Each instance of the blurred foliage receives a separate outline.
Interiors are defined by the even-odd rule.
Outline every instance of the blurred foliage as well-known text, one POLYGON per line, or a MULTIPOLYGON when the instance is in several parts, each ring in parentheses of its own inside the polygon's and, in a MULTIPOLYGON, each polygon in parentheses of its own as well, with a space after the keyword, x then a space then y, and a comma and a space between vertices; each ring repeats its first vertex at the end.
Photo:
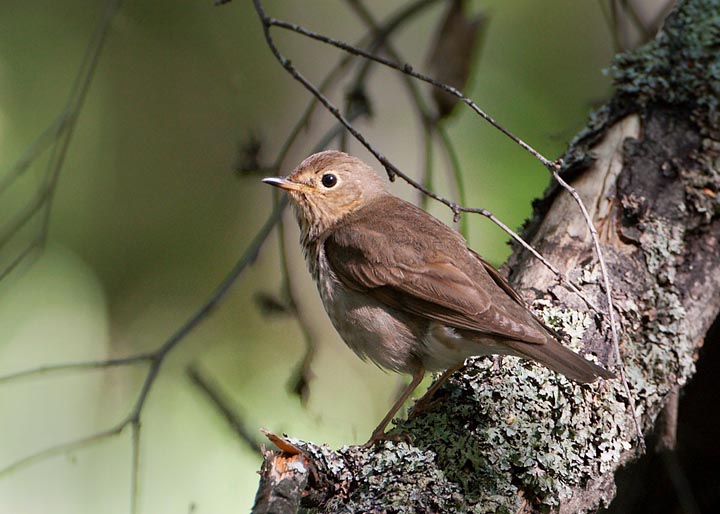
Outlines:
MULTIPOLYGON (((248 243, 272 208, 272 193, 253 174, 235 174, 239 148, 255 137, 261 142, 259 162, 270 163, 310 98, 271 58, 250 2, 236 1, 220 7, 196 0, 143 2, 127 0, 115 18, 62 172, 51 217, 50 239, 41 254, 0 283, 0 375, 49 364, 128 355, 155 348, 200 306, 248 243)), ((253 300, 255 293, 281 287, 277 241, 273 238, 218 310, 169 357, 142 417, 139 512, 244 512, 252 504, 261 459, 231 432, 221 417, 185 376, 187 365, 195 363, 219 385, 253 432, 262 427, 336 445, 363 441, 396 392, 398 379, 356 359, 330 327, 300 256, 294 222, 287 226, 293 287, 319 338, 308 407, 286 391, 286 382, 302 354, 301 333, 292 317, 262 317, 253 300)), ((611 57, 611 40, 596 2, 487 1, 470 2, 469 11, 486 10, 490 20, 468 94, 494 117, 550 158, 557 158, 592 106, 609 94, 608 82, 601 72, 611 57)), ((104 2, 81 0, 23 2, 12 0, 0 3, 0 173, 4 173, 62 109, 88 41, 102 12, 104 2)), ((0 467, 37 450, 107 428, 127 414, 143 377, 140 367, 55 374, 0 384, 0 467)), ((29 466, 0 479, 0 511, 31 513, 128 512, 131 452, 128 432, 118 437, 29 466)), ((465 108, 447 124, 463 164, 469 205, 488 208, 509 225, 517 228, 530 212, 530 203, 548 184, 548 173, 535 161, 465 108)), ((388 158, 410 173, 423 165, 422 132, 396 72, 374 69, 367 90, 376 116, 358 125, 388 158)), ((347 41, 357 41, 366 30, 343 2, 274 1, 265 2, 269 13, 347 41)), ((317 82, 338 58, 338 51, 292 34, 277 32, 277 41, 298 68, 317 82)), ((443 11, 439 4, 427 10, 392 39, 398 52, 422 71, 431 34, 443 11)), ((470 219, 470 244, 498 266, 508 254, 505 234, 479 216, 470 219)), ((0 199, 0 223, 31 199, 48 156, 43 155, 0 199)), ((286 172, 311 150, 332 119, 320 111, 291 153, 286 172)), ((436 190, 451 195, 445 158, 436 151, 436 190)), ((404 5, 404 1, 366 2, 379 18, 404 5)), ((407 198, 418 198, 406 185, 396 182, 392 190, 407 198)), ((0 250, 0 258, 6 265, 16 247, 10 244, 0 250)), ((431 211, 449 223, 449 211, 433 203, 431 211)), ((365 151, 351 141, 350 151, 370 160, 365 151)), ((332 96, 340 102, 344 89, 338 86, 332 96)), ((39 219, 23 230, 36 230, 39 219)))

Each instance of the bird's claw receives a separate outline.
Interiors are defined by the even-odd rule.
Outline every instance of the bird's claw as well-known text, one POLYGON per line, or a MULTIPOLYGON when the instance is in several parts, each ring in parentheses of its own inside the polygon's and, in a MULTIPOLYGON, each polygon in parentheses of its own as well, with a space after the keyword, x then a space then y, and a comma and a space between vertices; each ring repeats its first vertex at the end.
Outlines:
POLYGON ((373 447, 376 443, 383 441, 405 442, 408 444, 412 444, 412 438, 409 434, 405 433, 396 433, 394 434, 382 432, 376 433, 374 432, 366 443, 359 446, 364 449, 369 449, 373 447))
POLYGON ((440 398, 428 399, 427 400, 425 396, 418 400, 408 415, 408 419, 412 419, 424 412, 430 411, 434 409, 440 405, 442 401, 440 398))

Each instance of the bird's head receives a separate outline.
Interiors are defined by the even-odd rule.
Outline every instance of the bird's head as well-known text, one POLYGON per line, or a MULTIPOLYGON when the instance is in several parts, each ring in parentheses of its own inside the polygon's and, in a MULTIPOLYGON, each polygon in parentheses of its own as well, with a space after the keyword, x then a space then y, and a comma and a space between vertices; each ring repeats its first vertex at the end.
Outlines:
POLYGON ((287 178, 265 178, 262 182, 287 190, 295 211, 304 239, 311 239, 331 228, 344 218, 381 196, 389 194, 382 180, 372 168, 361 160, 342 152, 334 151, 326 151, 314 154, 302 161, 287 178))

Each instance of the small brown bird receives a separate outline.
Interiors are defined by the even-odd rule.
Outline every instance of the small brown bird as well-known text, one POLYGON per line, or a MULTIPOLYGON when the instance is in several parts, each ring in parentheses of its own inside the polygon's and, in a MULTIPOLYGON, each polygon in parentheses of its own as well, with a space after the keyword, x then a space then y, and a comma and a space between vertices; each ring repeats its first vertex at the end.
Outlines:
POLYGON ((591 382, 599 377, 612 378, 612 374, 563 346, 527 309, 518 295, 495 269, 469 248, 461 235, 421 209, 391 194, 371 167, 355 157, 336 151, 326 151, 309 156, 286 178, 266 178, 262 182, 288 190, 301 231, 301 243, 309 269, 316 283, 324 306, 334 326, 348 346, 363 359, 369 359, 383 368, 412 375, 412 381, 374 431, 366 446, 384 438, 385 427, 422 379, 426 371, 447 370, 425 396, 430 396, 451 372, 461 367, 467 357, 492 354, 513 355, 536 361, 578 382, 591 382))

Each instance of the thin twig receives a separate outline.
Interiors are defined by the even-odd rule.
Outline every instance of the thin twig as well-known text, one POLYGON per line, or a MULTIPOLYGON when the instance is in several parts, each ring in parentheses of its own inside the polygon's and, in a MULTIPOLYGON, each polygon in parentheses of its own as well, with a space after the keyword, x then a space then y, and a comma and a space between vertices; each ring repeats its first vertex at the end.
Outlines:
MULTIPOLYGON (((42 187, 34 196, 32 200, 8 223, 7 227, 0 236, 0 250, 11 242, 21 228, 33 218, 40 210, 47 201, 51 191, 46 187, 42 187)), ((3 270, 3 276, 8 274, 6 270, 3 270)), ((42 237, 38 237, 38 242, 42 241, 42 237)))
MULTIPOLYGON (((424 9, 439 1, 437 0, 418 0, 405 6, 395 13, 389 16, 387 20, 380 25, 373 38, 367 44, 368 36, 363 37, 355 46, 366 46, 370 50, 379 46, 392 33, 424 9)), ((279 171, 291 148, 308 122, 319 102, 317 98, 313 97, 295 125, 279 151, 272 169, 279 171)), ((336 80, 340 73, 353 59, 353 55, 345 54, 331 69, 319 84, 318 89, 323 92, 336 80)))
POLYGON ((137 401, 132 418, 138 418, 150 389, 165 358, 191 331, 213 311, 235 283, 242 272, 255 261, 261 248, 278 222, 287 204, 287 200, 283 198, 278 204, 253 239, 245 252, 217 287, 208 300, 169 338, 153 353, 153 361, 149 372, 137 401))
POLYGON ((10 168, 3 176, 0 180, 0 194, 2 194, 21 176, 29 169, 31 165, 48 146, 54 142, 67 126, 68 117, 66 112, 63 112, 29 145, 23 154, 10 168))
POLYGON ((555 179, 574 199, 580 209, 590 233, 601 270, 607 303, 607 312, 612 336, 614 353, 622 384, 626 394, 636 430, 636 435, 640 452, 644 453, 646 448, 640 421, 636 408, 634 399, 631 393, 628 381, 627 381, 622 358, 619 347, 619 337, 613 302, 613 294, 606 263, 597 232, 590 215, 576 190, 565 181, 558 173, 554 171, 553 175, 555 179))
POLYGON ((187 369, 187 374, 191 381, 204 395, 220 413, 227 423, 237 436, 255 452, 260 455, 262 448, 256 437, 253 436, 247 428, 244 421, 234 410, 230 408, 229 403, 220 391, 218 386, 215 384, 200 371, 197 366, 193 365, 187 369))
POLYGON ((6 375, 0 376, 0 384, 28 377, 56 372, 107 368, 125 366, 132 364, 143 363, 151 361, 153 357, 153 353, 143 353, 130 356, 97 361, 75 362, 60 364, 43 366, 12 373, 6 375))
POLYGON ((80 113, 96 70, 100 55, 108 34, 111 23, 117 11, 122 4, 122 0, 109 0, 102 21, 96 30, 90 42, 68 101, 66 111, 68 116, 67 127, 60 135, 59 144, 53 147, 53 156, 48 163, 45 188, 48 192, 48 196, 44 206, 44 213, 40 236, 41 246, 45 243, 49 229, 50 215, 57 185, 77 122, 80 113))
MULTIPOLYGON (((429 123, 423 123, 423 134, 424 156, 423 171, 421 177, 421 182, 424 188, 429 189, 433 189, 433 167, 434 163, 433 148, 433 135, 431 127, 429 123)), ((421 191, 418 191, 420 199, 420 206, 425 210, 427 210, 429 201, 429 197, 421 191)), ((467 238, 467 234, 463 232, 463 236, 467 238)), ((460 220, 464 223, 464 218, 460 220)))
MULTIPOLYGON (((417 112, 418 118, 423 130, 424 146, 424 161, 423 174, 420 181, 427 190, 432 189, 433 173, 433 132, 437 132, 449 158, 456 190, 457 202, 461 205, 466 205, 466 196, 461 169, 451 142, 440 125, 435 120, 420 91, 412 77, 404 73, 400 75, 417 112)), ((381 29, 369 11, 361 0, 346 0, 358 15, 374 33, 379 34, 381 29)), ((386 41, 381 45, 391 58, 398 62, 403 60, 393 45, 386 41)), ((354 82, 357 84, 364 79, 374 61, 366 60, 365 65, 354 82)), ((459 221, 459 231, 467 239, 469 235, 468 221, 464 216, 459 221)), ((427 207, 428 196, 420 190, 420 203, 423 208, 427 207)))
POLYGON ((509 235, 549 269, 563 283, 582 299, 593 309, 600 314, 604 314, 604 311, 591 300, 574 284, 565 277, 563 273, 538 252, 533 246, 528 243, 520 236, 491 213, 485 209, 463 208, 463 212, 476 213, 485 216, 509 235))
MULTIPOLYGON (((453 144, 442 123, 435 122, 435 130, 439 137, 444 149, 451 168, 457 189, 458 200, 462 205, 466 204, 466 198, 464 182, 462 171, 457 153, 453 144)), ((466 218, 462 217, 460 221, 460 230, 466 238, 470 235, 468 230, 466 218)), ((564 283, 571 284, 571 288, 575 286, 563 278, 559 279, 564 283)))
MULTIPOLYGON (((273 26, 294 32, 315 40, 337 47, 349 53, 363 57, 374 61, 430 84, 455 96, 467 105, 480 116, 542 163, 548 170, 552 171, 557 168, 557 164, 549 160, 533 148, 496 121, 484 111, 471 99, 450 85, 438 81, 426 75, 416 72, 410 64, 400 64, 378 56, 339 40, 308 30, 301 26, 277 19, 268 16, 259 0, 253 0, 257 10, 261 17, 263 25, 266 31, 273 26)), ((290 62, 280 55, 284 62, 290 62)))
POLYGON ((137 421, 131 424, 132 429, 131 448, 131 473, 130 488, 131 514, 135 514, 138 512, 139 484, 139 472, 140 450, 140 433, 141 425, 138 417, 137 421))
POLYGON ((40 240, 37 236, 27 244, 25 248, 20 251, 7 266, 4 267, 0 273, 0 283, 6 277, 12 273, 19 265, 23 263, 28 256, 36 249, 40 246, 40 240))
MULTIPOLYGON (((231 270, 216 288, 207 301, 172 335, 153 352, 124 358, 92 362, 73 363, 44 367, 17 373, 3 377, 5 381, 47 372, 64 370, 96 368, 125 365, 142 361, 149 361, 150 365, 139 394, 132 409, 122 422, 112 428, 72 442, 60 444, 22 458, 0 470, 0 476, 48 457, 75 449, 88 443, 119 433, 128 425, 133 426, 133 463, 131 481, 133 494, 137 491, 139 453, 139 430, 144 406, 166 357, 181 341, 185 339, 196 326, 208 316, 225 296, 242 272, 255 261, 261 248, 278 222, 287 204, 285 197, 275 208, 231 270)), ((135 497, 132 505, 136 505, 135 497)))
MULTIPOLYGON (((123 0, 108 0, 102 18, 88 44, 63 113, 49 125, 11 169, 9 175, 4 179, 0 188, 1 192, 26 171, 34 160, 42 153, 47 146, 52 145, 51 156, 47 165, 44 182, 31 202, 10 226, 6 234, 0 237, 0 247, 4 246, 39 210, 43 209, 43 217, 39 234, 35 246, 44 246, 49 228, 50 214, 57 184, 77 121, 88 92, 105 41, 109 32, 111 23, 123 0)), ((13 259, 10 266, 0 272, 0 279, 8 276, 12 269, 16 268, 30 252, 26 249, 20 253, 19 258, 13 259)))
POLYGON ((107 430, 99 432, 65 443, 44 449, 17 460, 5 467, 0 469, 0 478, 6 476, 15 471, 46 459, 66 452, 70 452, 119 434, 123 431, 127 423, 123 422, 107 430))

